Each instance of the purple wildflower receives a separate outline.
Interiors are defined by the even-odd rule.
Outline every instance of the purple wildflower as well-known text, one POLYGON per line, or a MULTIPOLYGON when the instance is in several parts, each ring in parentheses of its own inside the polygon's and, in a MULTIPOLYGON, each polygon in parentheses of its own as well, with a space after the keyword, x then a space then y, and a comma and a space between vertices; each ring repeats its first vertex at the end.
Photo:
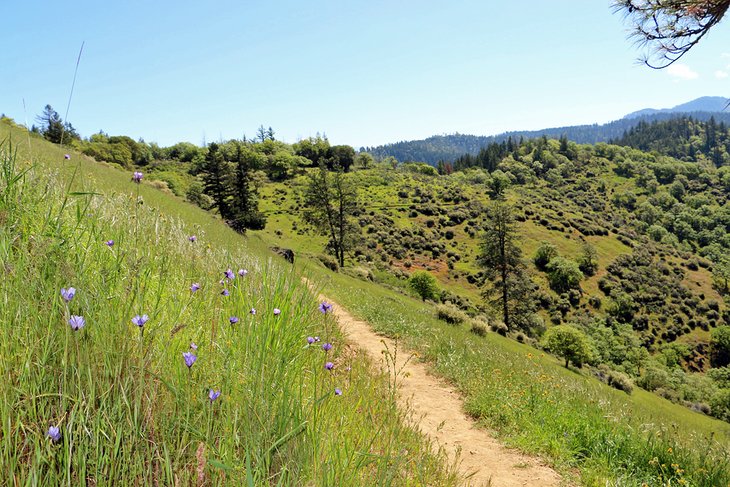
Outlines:
POLYGON ((83 317, 82 316, 72 315, 68 321, 69 325, 71 326, 72 330, 77 331, 84 327, 85 325, 85 321, 83 317))
POLYGON ((191 368, 197 359, 197 356, 191 352, 184 352, 183 355, 185 363, 188 368, 191 368))
POLYGON ((221 391, 219 390, 216 391, 210 388, 208 396, 210 401, 211 402, 215 401, 221 394, 221 391))
POLYGON ((319 311, 324 314, 325 314, 331 311, 332 309, 332 305, 328 303, 323 301, 319 306, 319 311))
POLYGON ((249 313, 252 315, 256 315, 257 312, 255 308, 252 307, 249 313))
POLYGON ((111 239, 105 242, 105 244, 109 247, 113 247, 115 243, 113 239, 112 241, 111 239))
POLYGON ((222 290, 221 295, 225 296, 229 296, 230 294, 230 293, 227 289, 223 289, 223 292, 222 290))
POLYGON ((273 313, 275 316, 279 316, 281 314, 281 310, 277 308, 274 308, 273 313))
POLYGON ((191 242, 196 242, 197 238, 195 235, 192 235, 188 237, 188 240, 191 242))
POLYGON ((327 342, 322 345, 322 349, 326 352, 327 352, 332 349, 332 344, 328 342, 327 342))
POLYGON ((137 315, 131 320, 133 324, 134 324, 139 327, 142 328, 149 319, 149 316, 145 314, 143 315, 137 315))
POLYGON ((65 154, 64 157, 65 160, 69 160, 71 159, 71 155, 69 154, 65 154))
POLYGON ((61 290, 61 295, 64 301, 69 302, 74 298, 76 290, 72 287, 67 288, 69 289, 63 288, 61 290))
POLYGON ((246 276, 248 272, 246 269, 239 269, 238 271, 238 275, 242 277, 246 276))
POLYGON ((233 316, 229 318, 229 322, 232 324, 235 324, 239 322, 239 318, 235 316, 233 316))
POLYGON ((338 396, 341 396, 342 394, 342 390, 339 388, 335 388, 334 390, 334 394, 338 396))
POLYGON ((135 171, 132 176, 132 181, 138 184, 140 184, 143 177, 143 173, 141 172, 135 171))
POLYGON ((226 279, 231 280, 232 280, 235 278, 235 274, 234 273, 231 269, 227 269, 224 273, 226 279))
POLYGON ((326 362, 324 366, 325 369, 330 371, 333 370, 334 366, 335 365, 331 362, 326 362))
POLYGON ((61 438, 61 434, 60 429, 56 426, 50 426, 47 431, 46 434, 52 441, 53 443, 57 443, 59 442, 61 438))
POLYGON ((193 342, 191 342, 190 347, 193 350, 197 350, 198 348, 197 344, 196 344, 193 342))
POLYGON ((191 292, 193 292, 193 293, 197 291, 201 288, 201 285, 198 283, 193 283, 190 288, 191 292))
POLYGON ((308 337, 307 338, 307 343, 311 345, 311 343, 312 345, 315 341, 314 337, 310 337, 312 336, 308 337))

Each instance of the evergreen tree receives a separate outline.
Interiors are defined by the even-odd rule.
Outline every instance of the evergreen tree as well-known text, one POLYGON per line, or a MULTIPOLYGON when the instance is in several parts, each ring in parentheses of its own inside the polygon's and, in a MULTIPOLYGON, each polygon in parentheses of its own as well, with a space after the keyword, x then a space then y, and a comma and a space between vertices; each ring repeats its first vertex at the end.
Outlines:
POLYGON ((252 182, 250 162, 245 150, 238 143, 236 149, 237 160, 235 174, 235 183, 231 205, 232 218, 228 224, 235 230, 244 234, 247 229, 258 230, 264 229, 266 222, 266 218, 258 209, 258 192, 252 182))
POLYGON ((50 105, 46 105, 42 114, 35 118, 40 125, 39 127, 40 133, 48 140, 59 145, 61 143, 64 137, 65 128, 62 120, 60 116, 50 105))
POLYGON ((202 166, 201 171, 205 193, 213 199, 215 205, 218 209, 221 216, 224 220, 230 220, 233 216, 231 207, 232 191, 232 171, 229 163, 225 161, 218 144, 212 142, 208 147, 208 151, 202 166))
POLYGON ((517 245, 517 231, 512 209, 508 204, 502 201, 495 201, 488 208, 484 235, 482 241, 480 254, 478 260, 485 273, 485 277, 493 282, 491 287, 485 293, 491 304, 501 309, 503 320, 508 329, 515 325, 519 325, 524 329, 528 328, 530 308, 525 306, 531 302, 529 296, 533 287, 527 275, 520 248, 517 245))

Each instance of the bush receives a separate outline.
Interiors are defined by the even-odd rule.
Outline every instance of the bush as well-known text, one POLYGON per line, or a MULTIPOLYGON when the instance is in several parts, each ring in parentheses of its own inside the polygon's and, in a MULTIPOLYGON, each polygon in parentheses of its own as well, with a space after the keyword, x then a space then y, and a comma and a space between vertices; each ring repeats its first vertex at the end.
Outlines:
POLYGON ((621 372, 612 370, 606 364, 601 364, 594 372, 598 379, 612 387, 630 394, 633 392, 634 385, 629 376, 621 372))
POLYGON ((556 257, 550 261, 546 268, 548 272, 548 279, 551 288, 559 293, 566 292, 570 290, 579 288, 580 282, 584 276, 577 263, 571 260, 560 257, 556 257))
POLYGON ((497 333, 502 336, 506 336, 508 331, 508 329, 506 325, 502 322, 495 322, 490 325, 491 330, 496 333, 497 333))
POLYGON ((471 325, 470 332, 478 336, 482 337, 486 336, 488 331, 488 327, 487 323, 482 320, 478 319, 471 320, 471 325))
POLYGON ((724 421, 730 421, 730 389, 721 389, 716 393, 714 394, 710 401, 711 413, 713 416, 724 421))
POLYGON ((327 255, 322 254, 317 257, 323 265, 328 269, 336 273, 339 269, 339 265, 337 261, 334 257, 327 255))
POLYGON ((546 242, 541 242, 533 258, 533 262, 538 269, 544 271, 552 259, 558 257, 558 251, 556 246, 550 243, 546 242))
POLYGON ((440 294, 435 277, 426 271, 416 271, 411 276, 409 280, 409 285, 418 295, 424 301, 428 299, 431 300, 436 301, 440 294))
POLYGON ((449 324, 456 325, 460 324, 468 320, 468 316, 464 312, 457 308, 453 305, 449 303, 437 305, 437 318, 449 324))

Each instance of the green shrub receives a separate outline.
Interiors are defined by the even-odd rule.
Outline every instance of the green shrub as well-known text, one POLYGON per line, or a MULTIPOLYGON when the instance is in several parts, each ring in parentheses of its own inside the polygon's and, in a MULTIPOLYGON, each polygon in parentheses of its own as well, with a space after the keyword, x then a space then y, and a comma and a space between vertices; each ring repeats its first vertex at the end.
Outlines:
POLYGON ((470 320, 471 324, 470 332, 478 336, 482 337, 486 336, 488 332, 489 326, 486 320, 482 318, 478 317, 470 320))
POLYGON ((562 257, 556 257, 550 261, 546 268, 548 273, 549 284, 552 289, 559 293, 566 292, 570 290, 579 288, 580 282, 584 276, 576 262, 562 257))
POLYGON ((317 256, 317 257, 320 262, 328 269, 336 273, 339 269, 339 265, 337 261, 334 257, 325 254, 321 254, 317 256))
POLYGON ((533 258, 533 262, 538 269, 544 271, 552 259, 558 257, 558 251, 556 246, 548 242, 543 241, 538 248, 533 258))
POLYGON ((453 325, 457 325, 462 323, 468 320, 468 316, 462 311, 453 305, 449 303, 445 303, 437 306, 437 317, 441 320, 453 325))

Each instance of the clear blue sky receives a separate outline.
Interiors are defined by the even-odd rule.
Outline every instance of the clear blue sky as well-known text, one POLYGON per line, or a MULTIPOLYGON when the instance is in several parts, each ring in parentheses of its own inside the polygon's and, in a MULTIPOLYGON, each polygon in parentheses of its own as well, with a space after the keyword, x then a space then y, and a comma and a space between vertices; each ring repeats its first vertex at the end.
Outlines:
POLYGON ((278 138, 291 142, 323 131, 333 143, 358 147, 455 132, 488 135, 505 131, 610 121, 639 108, 672 106, 705 95, 730 96, 730 23, 722 23, 672 70, 654 71, 635 62, 643 51, 626 38, 628 26, 619 14, 613 14, 607 0, 443 1, 418 0, 320 1, 125 1, 121 2, 32 0, 20 2, 5 1, 0 8, 2 49, 0 53, 0 111, 22 123, 27 119, 30 124, 48 103, 64 116, 79 46, 86 41, 68 119, 84 137, 101 130, 170 145, 178 141, 203 142, 252 135, 260 124, 274 127, 278 138))

